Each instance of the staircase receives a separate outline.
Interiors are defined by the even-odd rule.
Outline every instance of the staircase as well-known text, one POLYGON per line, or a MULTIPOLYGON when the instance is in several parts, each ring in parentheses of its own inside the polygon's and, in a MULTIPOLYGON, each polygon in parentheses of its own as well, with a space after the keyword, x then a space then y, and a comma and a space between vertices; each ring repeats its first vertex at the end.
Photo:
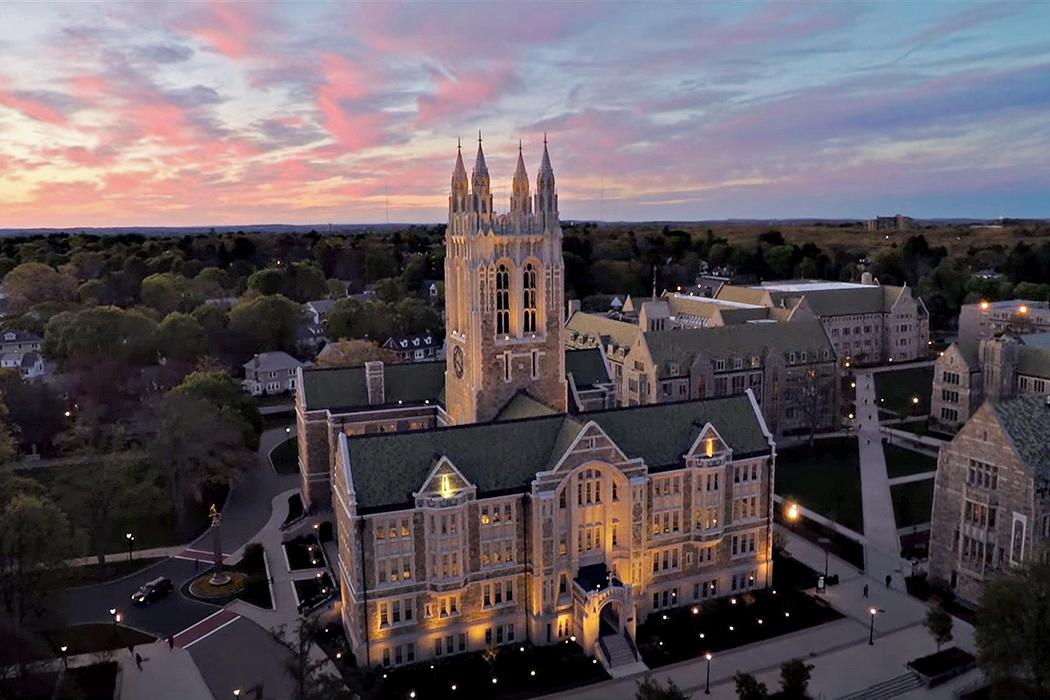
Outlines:
POLYGON ((922 682, 918 676, 912 673, 908 673, 871 686, 860 691, 839 697, 837 700, 887 700, 922 686, 922 682))
POLYGON ((637 657, 634 649, 625 634, 610 634, 600 638, 599 643, 602 653, 598 656, 606 669, 613 678, 619 678, 634 675, 648 670, 644 663, 637 657))

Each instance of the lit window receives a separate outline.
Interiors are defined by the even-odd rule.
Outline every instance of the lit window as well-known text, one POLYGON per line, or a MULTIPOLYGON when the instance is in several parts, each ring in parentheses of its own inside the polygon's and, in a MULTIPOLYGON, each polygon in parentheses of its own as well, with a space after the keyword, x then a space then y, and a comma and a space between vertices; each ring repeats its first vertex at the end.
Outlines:
POLYGON ((506 266, 501 264, 497 269, 496 276, 496 330, 497 334, 508 334, 510 331, 509 272, 506 266))
POLYGON ((528 263, 523 272, 523 308, 524 332, 536 332, 537 324, 537 305, 536 298, 537 294, 536 271, 532 263, 528 263))

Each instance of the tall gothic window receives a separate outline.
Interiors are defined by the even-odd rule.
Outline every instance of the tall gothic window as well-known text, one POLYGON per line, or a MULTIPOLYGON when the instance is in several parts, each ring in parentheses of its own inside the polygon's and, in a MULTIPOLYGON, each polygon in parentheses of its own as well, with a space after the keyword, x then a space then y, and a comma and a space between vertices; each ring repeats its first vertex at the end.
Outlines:
POLYGON ((537 278, 536 271, 532 263, 528 263, 525 267, 523 273, 523 306, 524 332, 535 332, 537 325, 537 308, 536 304, 537 286, 537 278))
POLYGON ((510 331, 510 299, 509 295, 510 283, 509 271, 505 265, 501 264, 496 271, 496 330, 497 334, 508 334, 510 331))

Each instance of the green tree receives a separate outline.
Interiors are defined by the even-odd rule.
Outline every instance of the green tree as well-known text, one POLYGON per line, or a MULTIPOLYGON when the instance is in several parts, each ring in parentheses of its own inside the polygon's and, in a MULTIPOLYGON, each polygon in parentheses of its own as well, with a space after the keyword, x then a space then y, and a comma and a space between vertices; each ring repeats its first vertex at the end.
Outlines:
POLYGON ((155 335, 156 323, 140 312, 111 306, 104 306, 56 314, 46 323, 44 335, 44 355, 65 361, 74 358, 88 360, 103 358, 136 364, 146 364, 156 361, 155 335))
MULTIPOLYGON (((62 399, 50 385, 39 381, 25 381, 15 369, 1 369, 0 374, 0 426, 10 426, 16 434, 17 440, 23 451, 31 452, 34 447, 43 450, 49 447, 57 434, 66 426, 65 405, 62 399), (5 402, 7 408, 1 408, 5 402)), ((0 431, 0 463, 4 463, 4 433, 0 431)))
POLYGON ((647 674, 641 681, 636 681, 637 688, 635 694, 635 700, 687 700, 688 694, 679 689, 673 680, 669 679, 666 685, 662 685, 659 681, 647 674))
POLYGON ((939 652, 942 645, 952 640, 953 636, 953 619, 951 615, 940 606, 934 606, 928 610, 925 621, 925 625, 930 634, 933 638, 939 652))
POLYGON ((733 677, 736 690, 739 700, 763 700, 768 697, 768 690, 766 685, 760 682, 751 674, 741 672, 737 672, 733 677))
POLYGON ((374 295, 380 300, 387 303, 395 303, 405 297, 406 291, 402 283, 400 278, 388 278, 377 281, 374 287, 374 295))
POLYGON ((297 301, 303 302, 327 297, 328 291, 327 281, 322 271, 316 266, 308 262, 296 262, 291 265, 289 274, 291 285, 286 294, 297 301))
POLYGON ((247 284, 247 289, 263 296, 269 296, 279 294, 282 292, 284 284, 284 275, 283 271, 275 268, 266 268, 253 273, 248 277, 247 284))
POLYGON ((164 314, 179 310, 190 310, 200 303, 200 299, 193 291, 191 281, 180 275, 168 272, 149 275, 141 281, 140 298, 145 305, 164 314))
POLYGON ((9 421, 9 410, 6 401, 6 395, 0 391, 0 465, 4 465, 13 460, 17 452, 15 439, 11 433, 9 421))
POLYGON ((190 396, 206 401, 216 410, 238 427, 244 437, 245 444, 253 450, 257 447, 259 434, 262 429, 263 421, 256 400, 244 390, 243 386, 226 372, 221 370, 200 370, 191 373, 185 377, 180 385, 174 388, 173 392, 190 396))
POLYGON ((296 336, 302 313, 300 305, 281 295, 260 296, 241 302, 230 311, 230 331, 240 341, 242 349, 255 353, 277 350, 294 351, 296 342, 296 336))
POLYGON ((208 343, 205 331, 199 322, 191 315, 179 312, 172 312, 167 315, 157 327, 157 346, 159 354, 168 358, 190 362, 207 352, 208 343))
POLYGON ((0 601, 7 616, 23 625, 31 614, 38 616, 44 612, 44 602, 59 586, 64 562, 73 552, 72 528, 66 515, 58 506, 43 496, 23 493, 17 493, 0 503, 0 601))
POLYGON ((343 339, 335 342, 328 343, 317 357, 316 364, 319 368, 352 367, 361 366, 367 362, 378 360, 388 364, 396 363, 398 358, 396 354, 380 347, 375 343, 369 341, 354 339, 343 339))
POLYGON ((1041 557, 1030 557, 1024 565, 1007 569, 997 576, 985 582, 980 596, 976 624, 976 639, 980 666, 989 678, 995 681, 1017 680, 1031 683, 1038 697, 1046 697, 1050 675, 1050 574, 1050 563, 1041 557))
POLYGON ((808 686, 814 666, 806 663, 803 659, 798 658, 784 662, 781 666, 781 686, 783 698, 794 700, 801 700, 807 697, 808 686))
POLYGON ((71 275, 59 271, 48 265, 38 262, 24 262, 14 268, 3 277, 3 284, 11 313, 21 313, 40 303, 49 301, 68 302, 76 299, 76 281, 71 275))
POLYGON ((204 267, 196 276, 191 283, 196 295, 203 299, 224 297, 230 287, 229 275, 226 271, 216 267, 204 267))
POLYGON ((245 447, 242 432, 207 401, 174 390, 163 398, 157 408, 154 436, 148 446, 148 451, 153 462, 161 469, 168 487, 178 532, 188 536, 186 508, 189 502, 201 503, 210 486, 231 485, 238 474, 250 464, 251 454, 245 447))
POLYGON ((338 677, 328 673, 324 669, 329 660, 322 654, 312 653, 319 630, 317 621, 308 618, 300 621, 294 631, 289 633, 284 625, 270 631, 272 638, 288 652, 284 662, 285 668, 293 680, 294 688, 291 700, 348 700, 351 696, 349 691, 338 677))

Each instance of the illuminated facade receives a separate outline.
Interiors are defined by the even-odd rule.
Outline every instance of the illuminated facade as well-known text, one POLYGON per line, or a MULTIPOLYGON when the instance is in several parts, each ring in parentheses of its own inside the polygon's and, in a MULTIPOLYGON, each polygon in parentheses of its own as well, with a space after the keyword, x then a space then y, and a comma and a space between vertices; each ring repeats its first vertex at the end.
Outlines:
POLYGON ((494 214, 481 143, 470 181, 458 154, 453 176, 446 241, 447 362, 302 372, 297 402, 300 457, 304 494, 311 510, 331 507, 336 519, 342 621, 359 664, 392 666, 509 643, 548 644, 573 637, 606 665, 639 663, 632 639, 639 619, 657 610, 742 592, 769 584, 774 444, 752 391, 716 399, 613 409, 613 385, 602 348, 564 351, 561 233, 553 175, 546 146, 532 199, 520 151, 509 214, 494 214))

